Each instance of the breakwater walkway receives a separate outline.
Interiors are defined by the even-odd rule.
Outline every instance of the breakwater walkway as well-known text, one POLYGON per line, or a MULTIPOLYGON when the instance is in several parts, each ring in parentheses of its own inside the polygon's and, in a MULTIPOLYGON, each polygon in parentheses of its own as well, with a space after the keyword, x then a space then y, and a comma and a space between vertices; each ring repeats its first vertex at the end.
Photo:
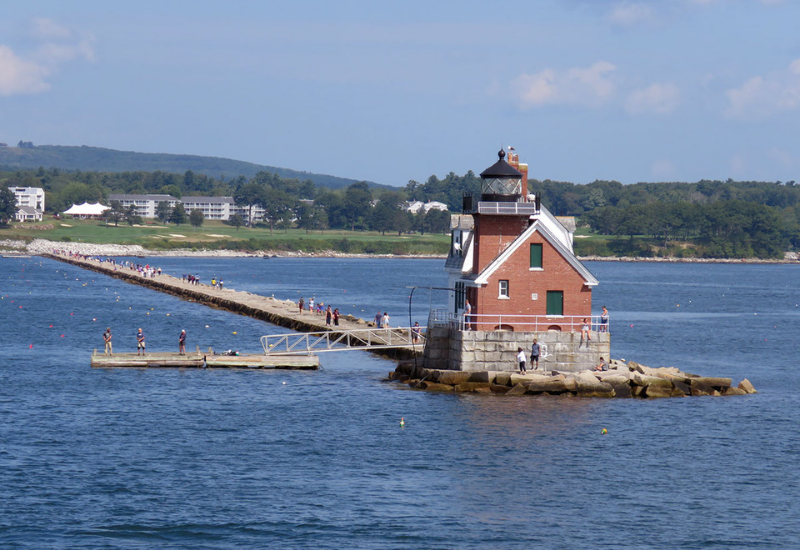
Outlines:
MULTIPOLYGON (((229 288, 219 289, 203 284, 192 284, 179 278, 164 274, 153 277, 145 277, 137 271, 107 261, 45 252, 41 256, 107 275, 115 278, 209 306, 257 319, 299 332, 332 332, 364 329, 368 326, 366 322, 351 315, 340 316, 338 328, 325 326, 325 316, 307 311, 300 313, 298 306, 292 300, 282 300, 242 291, 237 291, 229 288)), ((379 355, 395 359, 410 359, 422 353, 422 345, 384 349, 369 350, 379 355)))

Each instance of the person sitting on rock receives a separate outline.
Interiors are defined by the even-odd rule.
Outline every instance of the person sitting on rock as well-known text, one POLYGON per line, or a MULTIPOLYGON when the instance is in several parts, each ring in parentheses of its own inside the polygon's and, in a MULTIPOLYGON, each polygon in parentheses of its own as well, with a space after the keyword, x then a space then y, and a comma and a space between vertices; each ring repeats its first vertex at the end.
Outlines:
POLYGON ((608 371, 608 365, 605 361, 603 357, 600 357, 600 361, 598 365, 593 369, 596 371, 608 371))

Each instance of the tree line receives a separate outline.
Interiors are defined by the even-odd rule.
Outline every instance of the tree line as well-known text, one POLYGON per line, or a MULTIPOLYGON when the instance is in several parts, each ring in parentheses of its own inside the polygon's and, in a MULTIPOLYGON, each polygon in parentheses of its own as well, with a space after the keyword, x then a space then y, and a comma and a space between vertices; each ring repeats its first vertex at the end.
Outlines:
MULTIPOLYGON (((306 230, 342 229, 405 233, 413 231, 421 233, 442 233, 449 230, 449 213, 433 210, 427 213, 411 214, 401 209, 409 195, 403 190, 372 189, 366 182, 354 183, 343 189, 330 189, 316 186, 313 181, 282 177, 275 173, 263 171, 250 178, 242 176, 228 180, 187 171, 183 174, 160 172, 94 172, 39 168, 35 170, 0 172, 0 186, 42 187, 45 191, 46 211, 53 213, 63 212, 73 204, 102 202, 112 207, 105 216, 108 223, 139 223, 133 210, 126 210, 107 198, 112 194, 167 194, 179 199, 185 196, 232 196, 236 205, 246 208, 251 215, 255 207, 261 207, 265 212, 263 223, 272 228, 286 229, 296 226, 306 230)), ((179 223, 203 221, 197 215, 173 208, 167 212, 163 209, 170 207, 158 204, 157 216, 161 221, 179 223)), ((243 220, 234 218, 231 223, 240 225, 243 220)))

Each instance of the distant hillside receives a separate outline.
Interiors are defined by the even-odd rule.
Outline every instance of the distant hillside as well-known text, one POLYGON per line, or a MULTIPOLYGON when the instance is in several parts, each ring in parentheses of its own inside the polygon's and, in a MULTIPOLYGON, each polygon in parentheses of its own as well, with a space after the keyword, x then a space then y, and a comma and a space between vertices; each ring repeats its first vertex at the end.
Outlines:
MULTIPOLYGON (((212 177, 224 176, 228 180, 241 176, 250 178, 260 171, 276 173, 283 178, 294 178, 313 181, 316 186, 334 189, 345 187, 359 180, 331 176, 222 158, 191 155, 140 153, 85 146, 63 146, 49 145, 33 146, 29 142, 23 147, 0 147, 0 170, 35 169, 39 167, 86 171, 109 172, 144 171, 152 172, 159 171, 182 174, 188 170, 212 177)), ((368 182, 373 187, 392 187, 390 186, 368 182)))

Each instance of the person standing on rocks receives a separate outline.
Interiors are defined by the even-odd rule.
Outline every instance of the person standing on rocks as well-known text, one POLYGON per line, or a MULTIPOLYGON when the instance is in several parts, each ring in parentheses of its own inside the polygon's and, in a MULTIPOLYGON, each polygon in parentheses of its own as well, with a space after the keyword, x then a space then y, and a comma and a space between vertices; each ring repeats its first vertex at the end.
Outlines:
POLYGON ((521 375, 527 374, 526 365, 526 357, 524 352, 522 348, 518 346, 518 352, 516 358, 518 362, 519 366, 519 371, 521 375))
POLYGON ((533 343, 531 349, 531 364, 533 369, 538 370, 539 364, 540 350, 540 346, 538 343, 536 338, 534 338, 533 343))
POLYGON ((328 305, 325 313, 326 315, 326 326, 331 326, 332 323, 333 313, 330 305, 328 305))
POLYGON ((182 330, 179 336, 179 355, 186 355, 185 351, 186 335, 186 331, 182 330))
POLYGON ((112 342, 112 334, 109 326, 103 334, 104 344, 105 348, 104 353, 105 354, 113 355, 112 342))
POLYGON ((380 311, 378 311, 375 316, 374 319, 374 324, 376 328, 381 328, 382 320, 382 315, 380 311))
POLYGON ((339 326, 339 320, 340 314, 338 308, 333 309, 333 318, 334 326, 339 326))
POLYGON ((140 355, 145 355, 145 348, 146 346, 145 341, 145 337, 143 333, 142 328, 139 328, 136 336, 137 340, 137 355, 142 354, 140 355))

